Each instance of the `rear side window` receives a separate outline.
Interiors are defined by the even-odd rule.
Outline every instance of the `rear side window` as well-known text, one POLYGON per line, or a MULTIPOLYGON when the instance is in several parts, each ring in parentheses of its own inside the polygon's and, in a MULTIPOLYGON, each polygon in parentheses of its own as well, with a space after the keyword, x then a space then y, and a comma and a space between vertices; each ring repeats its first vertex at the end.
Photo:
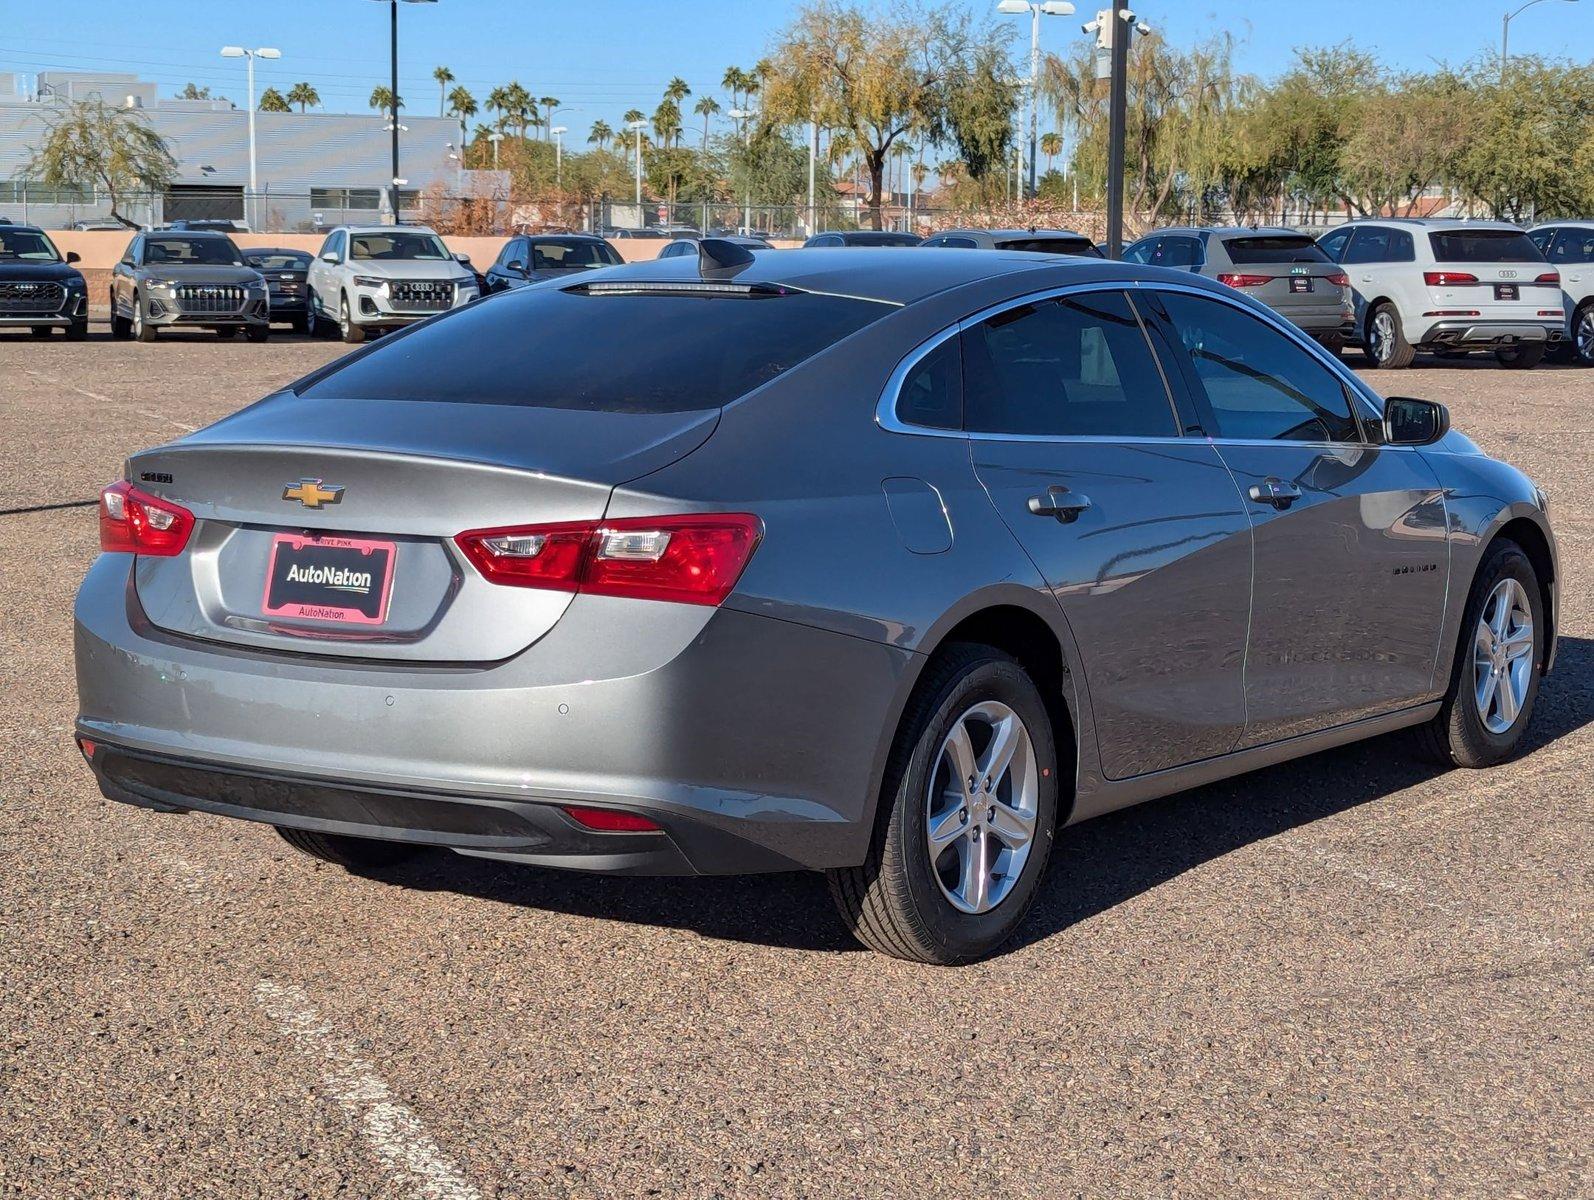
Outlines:
POLYGON ((1125 295, 1114 290, 1033 303, 1000 313, 963 333, 965 427, 968 431, 1035 436, 1171 437, 1178 433, 1169 397, 1150 348, 1125 295))
POLYGON ((971 238, 950 236, 931 239, 922 244, 928 247, 953 248, 976 248, 976 243, 971 238))
POLYGON ((1223 244, 1233 263, 1237 265, 1301 263, 1331 261, 1313 239, 1303 235, 1260 235, 1227 239, 1223 244))
POLYGON ((1197 238, 1184 236, 1165 236, 1161 240, 1151 259, 1151 264, 1177 269, 1186 269, 1200 265, 1205 261, 1204 249, 1197 238))
POLYGON ((914 364, 905 377, 896 401, 896 416, 904 423, 921 427, 956 430, 962 428, 963 416, 962 368, 959 339, 954 336, 948 338, 914 364))
POLYGON ((1429 237, 1436 262, 1453 263, 1534 262, 1544 261, 1544 256, 1524 232, 1513 230, 1478 229, 1431 232, 1429 237))
POLYGON ((1215 436, 1231 439, 1324 442, 1356 442, 1360 436, 1342 382, 1305 350, 1259 320, 1227 304, 1181 293, 1160 293, 1160 297, 1216 422, 1215 436))
POLYGON ((312 398, 381 399, 640 413, 704 410, 723 406, 894 310, 894 306, 867 300, 789 292, 755 298, 720 294, 587 294, 577 290, 529 288, 513 291, 418 326, 316 378, 299 393, 312 398))
POLYGON ((1356 229, 1348 251, 1342 261, 1347 264, 1414 261, 1414 244, 1410 232, 1382 227, 1365 227, 1356 229))
POLYGON ((1550 261, 1559 264, 1579 264, 1594 263, 1594 229, 1567 228, 1557 232, 1548 256, 1550 261))

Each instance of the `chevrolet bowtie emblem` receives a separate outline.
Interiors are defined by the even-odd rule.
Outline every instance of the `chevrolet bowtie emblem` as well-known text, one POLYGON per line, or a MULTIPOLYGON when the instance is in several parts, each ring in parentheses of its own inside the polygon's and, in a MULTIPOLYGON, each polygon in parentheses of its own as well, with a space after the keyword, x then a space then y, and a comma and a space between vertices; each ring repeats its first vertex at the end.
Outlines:
POLYGON ((281 498, 286 501, 296 501, 311 509, 318 509, 324 505, 340 503, 344 488, 340 485, 325 486, 320 478, 302 478, 295 484, 285 485, 281 498))

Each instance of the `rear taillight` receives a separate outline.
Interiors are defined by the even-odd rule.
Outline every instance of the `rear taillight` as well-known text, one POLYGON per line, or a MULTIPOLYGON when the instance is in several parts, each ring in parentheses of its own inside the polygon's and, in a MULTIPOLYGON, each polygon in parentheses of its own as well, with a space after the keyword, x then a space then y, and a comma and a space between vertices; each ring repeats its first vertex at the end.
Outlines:
POLYGON ((1478 278, 1472 273, 1442 270, 1425 272, 1424 277, 1426 285, 1432 287, 1449 287, 1479 284, 1478 278))
POLYGON ((512 527, 466 531, 454 539, 467 558, 488 581, 503 585, 716 606, 730 594, 763 534, 759 519, 749 514, 693 514, 666 517, 512 527))
POLYGON ((603 832, 658 832, 662 827, 648 818, 635 814, 616 810, 583 806, 568 805, 563 807, 563 811, 579 824, 588 829, 603 832))
POLYGON ((1324 277, 1331 286, 1346 287, 1350 286, 1350 277, 1345 272, 1334 272, 1324 277))
POLYGON ((103 489, 99 506, 99 525, 102 550, 153 556, 175 556, 183 551, 194 525, 194 517, 189 511, 177 504, 149 494, 125 481, 120 481, 103 489))
POLYGON ((1539 274, 1534 281, 1534 284, 1560 287, 1561 279, 1558 270, 1539 274))
POLYGON ((1272 277, 1263 275, 1236 273, 1221 273, 1216 276, 1219 282, 1235 288, 1244 288, 1264 286, 1271 281, 1272 277))

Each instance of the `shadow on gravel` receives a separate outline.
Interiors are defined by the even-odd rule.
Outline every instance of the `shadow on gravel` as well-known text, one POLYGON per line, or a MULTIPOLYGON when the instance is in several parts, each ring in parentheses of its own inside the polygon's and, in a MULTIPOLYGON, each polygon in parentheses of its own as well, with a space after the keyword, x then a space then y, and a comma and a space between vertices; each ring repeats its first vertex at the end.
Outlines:
MULTIPOLYGON (((1238 848, 1372 801, 1445 773, 1415 755, 1406 734, 1397 732, 1127 809, 1063 831, 1054 849, 1048 878, 1030 916, 1009 949, 1038 942, 1238 848)), ((569 914, 691 930, 705 937, 801 950, 845 951, 859 949, 835 916, 823 878, 809 873, 722 878, 655 879, 596 876, 495 863, 438 853, 379 874, 386 882, 569 914)), ((1561 637, 1556 670, 1542 685, 1526 750, 1532 752, 1594 722, 1594 639, 1561 637)), ((1457 771, 1453 786, 1458 795, 1484 781, 1483 773, 1457 771)))

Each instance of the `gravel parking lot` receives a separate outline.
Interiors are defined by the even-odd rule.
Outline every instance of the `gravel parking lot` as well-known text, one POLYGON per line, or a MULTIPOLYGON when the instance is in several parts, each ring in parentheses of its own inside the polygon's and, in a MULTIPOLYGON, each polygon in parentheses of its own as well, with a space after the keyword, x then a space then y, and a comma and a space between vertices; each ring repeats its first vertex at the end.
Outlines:
POLYGON ((100 324, 84 345, 0 334, 0 688, 0 1197, 131 1197, 944 1196, 1589 1196, 1591 1183, 1590 763, 1594 761, 1594 372, 1429 362, 1374 383, 1449 404, 1457 427, 1533 475, 1550 496, 1565 576, 1560 667, 1544 685, 1526 756, 1491 773, 1437 773, 1387 737, 1151 804, 1067 831, 1021 943, 981 966, 945 971, 884 959, 849 942, 817 876, 661 881, 563 875, 436 854, 377 877, 359 878, 292 852, 269 828, 206 816, 158 816, 101 800, 72 743, 71 598, 98 544, 91 504, 127 453, 211 421, 341 353, 341 345, 279 335, 265 345, 166 335, 155 346, 110 341, 100 324))

